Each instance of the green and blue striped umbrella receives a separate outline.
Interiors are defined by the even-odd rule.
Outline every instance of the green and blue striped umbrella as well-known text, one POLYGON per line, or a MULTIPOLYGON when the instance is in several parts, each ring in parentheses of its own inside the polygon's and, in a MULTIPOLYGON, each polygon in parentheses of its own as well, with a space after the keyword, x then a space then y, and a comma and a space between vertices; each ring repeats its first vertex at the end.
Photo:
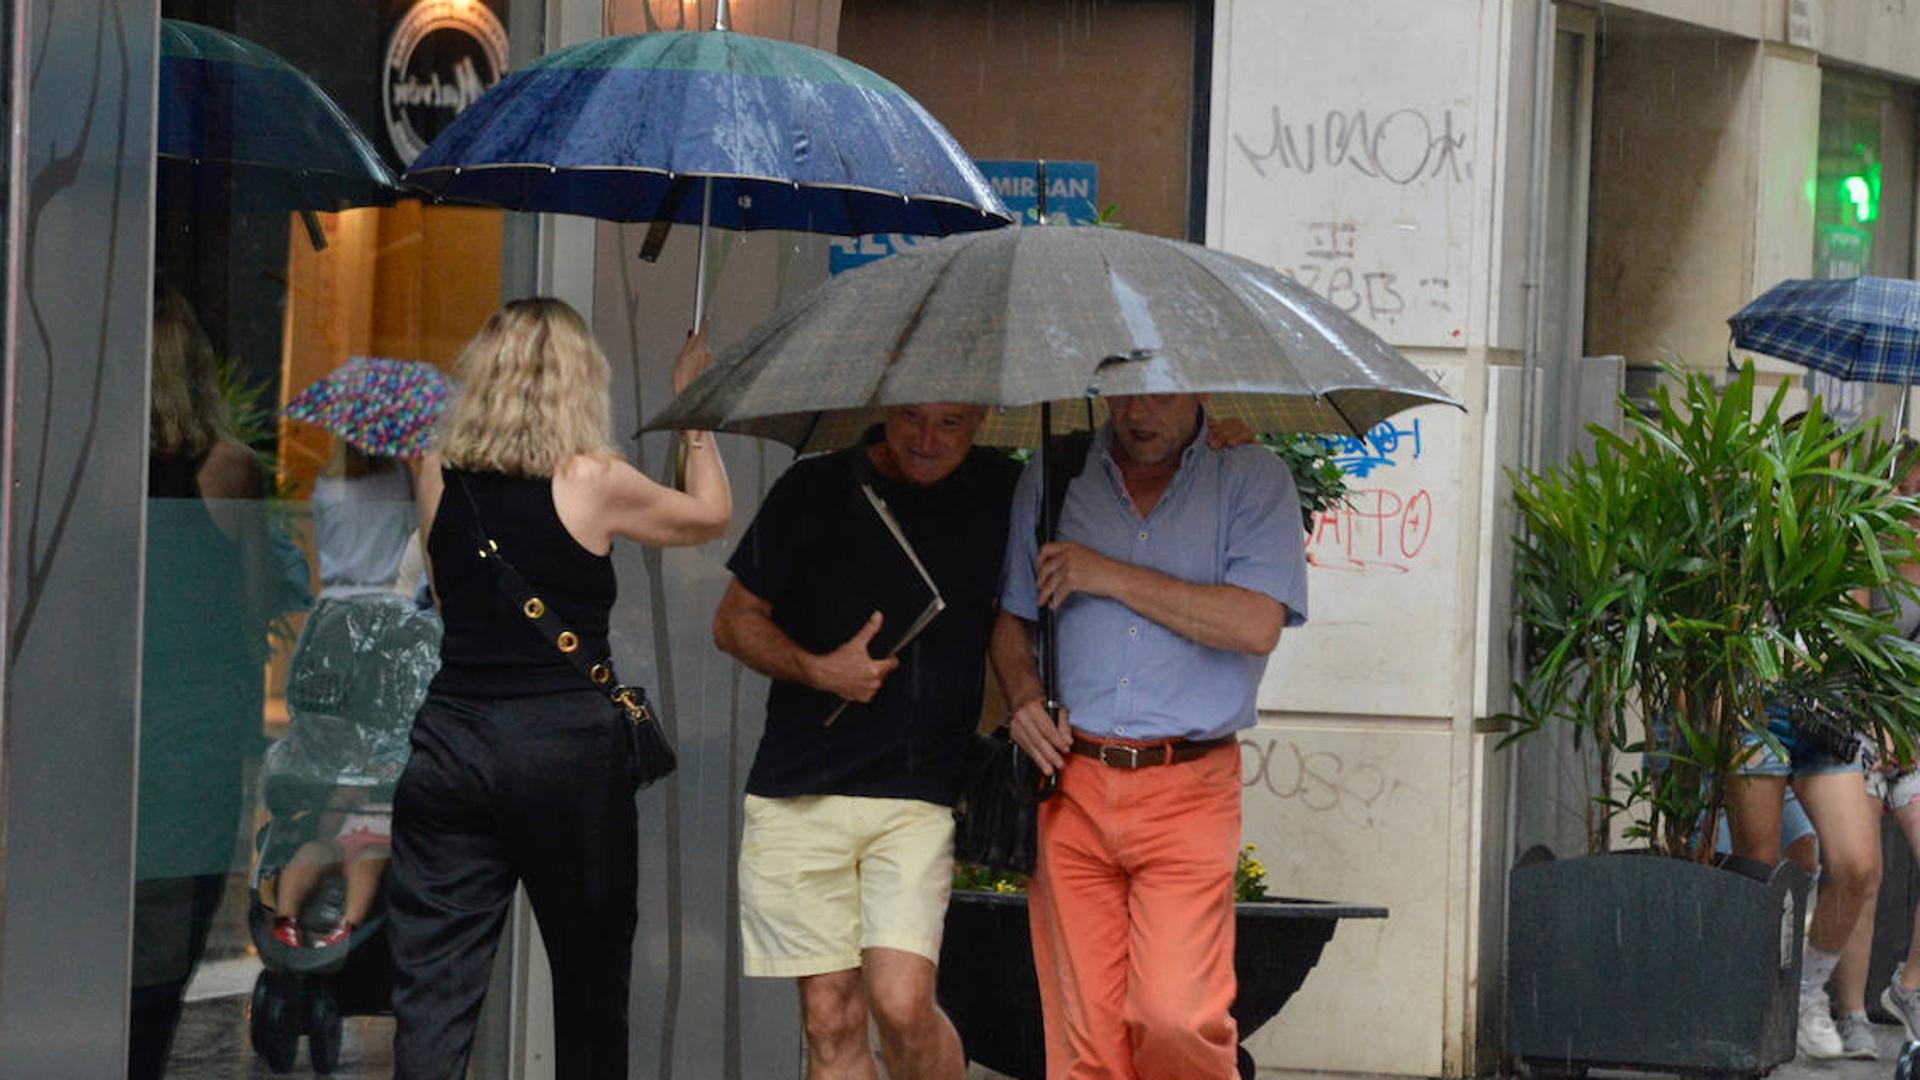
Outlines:
POLYGON ((307 76, 270 51, 240 37, 191 22, 161 19, 157 132, 160 204, 165 207, 212 210, 259 209, 326 211, 391 201, 397 192, 394 177, 366 136, 331 98, 307 76))
POLYGON ((938 236, 1011 224, 1011 215, 958 143, 923 107, 893 83, 842 57, 789 42, 717 30, 626 35, 564 48, 510 74, 461 114, 412 165, 405 179, 438 198, 620 221, 670 221, 740 230, 775 229, 847 235, 881 231, 938 236))

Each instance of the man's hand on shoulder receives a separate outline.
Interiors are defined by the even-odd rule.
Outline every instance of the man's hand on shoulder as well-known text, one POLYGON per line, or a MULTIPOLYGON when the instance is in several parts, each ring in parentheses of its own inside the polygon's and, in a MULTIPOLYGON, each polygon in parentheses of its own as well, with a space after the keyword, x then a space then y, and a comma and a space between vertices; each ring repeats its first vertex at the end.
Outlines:
POLYGON ((1256 434, 1246 422, 1238 418, 1226 418, 1210 417, 1207 426, 1207 448, 1218 451, 1235 448, 1253 443, 1256 439, 1256 434))
POLYGON ((1076 543, 1057 541, 1043 546, 1038 553, 1036 575, 1037 601, 1040 605, 1057 610, 1069 596, 1076 592, 1102 596, 1115 596, 1117 579, 1125 570, 1125 565, 1076 543))
POLYGON ((882 625, 883 616, 876 610, 860 630, 832 652, 808 657, 802 661, 809 683, 816 689, 834 694, 846 700, 861 703, 871 702, 889 673, 900 665, 897 657, 874 660, 868 652, 870 642, 882 625))

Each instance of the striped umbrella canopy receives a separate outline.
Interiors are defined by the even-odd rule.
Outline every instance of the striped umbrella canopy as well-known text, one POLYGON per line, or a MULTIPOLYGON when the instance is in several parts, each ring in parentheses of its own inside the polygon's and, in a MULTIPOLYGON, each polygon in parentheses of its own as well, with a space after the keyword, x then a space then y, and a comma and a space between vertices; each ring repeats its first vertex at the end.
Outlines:
POLYGON ((1735 346, 1794 362, 1843 380, 1897 384, 1920 383, 1920 281, 1864 276, 1848 279, 1781 281, 1729 319, 1735 346))
POLYGON ((308 77, 269 50, 235 35, 191 22, 165 18, 161 20, 157 130, 160 204, 168 207, 206 209, 260 209, 330 211, 349 206, 390 202, 397 193, 395 179, 370 141, 334 100, 308 77))
MULTIPOLYGON (((647 426, 651 429, 719 429, 773 438, 807 452, 849 445, 892 404, 962 402, 995 406, 975 439, 985 445, 1034 446, 1040 440, 1042 403, 1159 392, 1211 392, 1210 414, 1243 419, 1259 433, 1314 432, 1362 435, 1381 419, 1414 405, 1457 402, 1391 346, 1326 300, 1267 266, 1198 245, 1100 227, 1030 227, 967 235, 921 245, 831 279, 746 334, 647 426)), ((1055 420, 1082 427, 1093 409, 1056 409, 1055 420)))
POLYGON ((343 438, 365 453, 380 456, 414 456, 425 452, 430 445, 437 420, 450 395, 452 381, 436 367, 419 361, 356 356, 304 389, 289 402, 283 412, 289 418, 309 422, 343 438))
POLYGON ((896 85, 849 60, 798 44, 723 30, 658 32, 612 37, 558 50, 507 76, 460 115, 410 167, 405 180, 436 197, 522 210, 574 214, 608 220, 704 223, 735 230, 780 229, 832 234, 879 232, 939 235, 1004 226, 1013 218, 953 137, 919 104, 896 85))

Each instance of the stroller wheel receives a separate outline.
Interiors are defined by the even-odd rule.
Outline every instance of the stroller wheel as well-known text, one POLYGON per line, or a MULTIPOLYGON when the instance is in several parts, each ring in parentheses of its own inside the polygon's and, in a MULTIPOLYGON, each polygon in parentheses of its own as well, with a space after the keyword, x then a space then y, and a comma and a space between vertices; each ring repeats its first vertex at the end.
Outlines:
POLYGON ((319 1074, 331 1073, 338 1067, 342 1046, 343 1018, 330 987, 317 982, 310 989, 307 1002, 307 1028, 310 1060, 314 1071, 319 1074))
POLYGON ((299 1034, 290 987, 272 972, 262 972, 257 979, 251 996, 249 1026, 251 1043, 254 1051, 264 1059, 272 1073, 287 1073, 293 1068, 297 1054, 299 1034))

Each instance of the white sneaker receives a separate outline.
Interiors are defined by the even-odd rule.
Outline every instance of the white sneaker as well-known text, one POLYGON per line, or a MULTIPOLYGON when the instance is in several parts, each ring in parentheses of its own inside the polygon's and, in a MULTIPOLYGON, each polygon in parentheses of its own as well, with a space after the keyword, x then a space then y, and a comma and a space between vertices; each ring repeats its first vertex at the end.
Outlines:
POLYGON ((1797 1048, 1800 1055, 1814 1059, 1838 1059, 1844 1055, 1845 1049, 1830 1014, 1830 1005, 1826 994, 1823 992, 1801 999, 1797 1030, 1797 1048))
POLYGON ((1877 1040, 1873 1031, 1873 1025, 1864 1012, 1848 1014, 1834 1023, 1840 1039, 1844 1057, 1863 1060, 1877 1060, 1879 1056, 1877 1050, 1877 1040))
POLYGON ((1906 1030, 1908 1039, 1920 1038, 1920 990, 1908 990, 1900 984, 1901 967, 1896 967, 1888 986, 1883 990, 1880 1000, 1884 1008, 1900 1020, 1906 1030))

